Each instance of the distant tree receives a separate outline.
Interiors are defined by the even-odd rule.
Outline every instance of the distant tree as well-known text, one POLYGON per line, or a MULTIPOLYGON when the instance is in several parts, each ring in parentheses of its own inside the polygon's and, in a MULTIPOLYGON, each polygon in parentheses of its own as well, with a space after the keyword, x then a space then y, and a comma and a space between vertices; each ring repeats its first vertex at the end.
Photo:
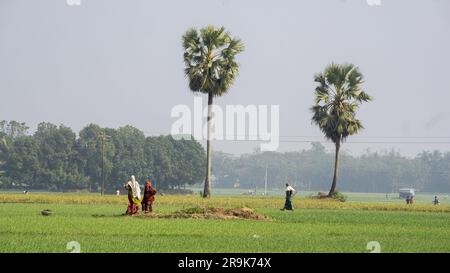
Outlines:
POLYGON ((204 186, 203 197, 210 197, 211 177, 211 155, 212 151, 211 144, 211 126, 213 97, 221 96, 229 90, 238 74, 238 64, 235 60, 235 56, 244 50, 244 44, 238 39, 232 38, 230 34, 226 32, 223 27, 219 28, 209 26, 198 31, 195 29, 189 29, 182 37, 184 52, 185 74, 188 79, 190 91, 204 93, 208 95, 207 137, 207 147, 206 176, 204 186))
POLYGON ((0 138, 1 138, 3 134, 3 137, 8 137, 13 138, 26 135, 28 132, 29 127, 24 123, 23 122, 11 121, 8 122, 4 120, 0 122, 0 138))
POLYGON ((129 180, 131 175, 134 175, 139 182, 143 182, 151 173, 151 166, 147 164, 147 161, 145 155, 145 151, 146 137, 142 131, 132 126, 127 125, 116 130, 111 130, 110 128, 108 135, 110 135, 115 151, 112 163, 114 167, 112 170, 111 179, 109 182, 110 187, 116 188, 119 187, 129 180))
POLYGON ((74 159, 77 155, 76 139, 76 135, 70 128, 63 125, 57 126, 50 123, 40 123, 34 135, 34 139, 37 141, 38 147, 39 171, 35 182, 39 184, 39 187, 48 190, 57 191, 69 188, 75 189, 82 188, 87 181, 83 171, 79 167, 74 159))
POLYGON ((146 137, 145 154, 146 161, 151 171, 149 175, 158 188, 165 189, 179 187, 185 185, 192 185, 198 183, 204 175, 204 163, 205 159, 204 155, 205 153, 201 144, 193 138, 177 140, 170 136, 160 136, 156 137, 146 137))
POLYGON ((233 170, 234 166, 234 162, 236 158, 231 154, 226 153, 218 151, 219 152, 215 152, 212 158, 212 172, 216 178, 216 184, 221 187, 233 187, 236 182, 236 172, 233 170))
POLYGON ((15 138, 9 145, 3 156, 4 163, 2 165, 2 171, 4 171, 4 176, 8 178, 8 185, 1 185, 4 187, 20 187, 24 188, 35 187, 39 187, 39 185, 35 185, 36 177, 40 170, 38 154, 39 146, 36 140, 31 136, 21 136, 15 138))
POLYGON ((0 132, 0 162, 4 162, 6 159, 7 154, 9 145, 8 144, 8 139, 6 134, 2 132, 0 132))
POLYGON ((450 192, 450 153, 444 154, 438 151, 432 152, 423 152, 417 156, 421 163, 422 167, 426 170, 421 176, 425 178, 428 183, 425 184, 424 189, 431 192, 450 192))
POLYGON ((177 169, 181 167, 175 159, 174 152, 175 154, 174 148, 169 136, 157 136, 159 137, 148 138, 147 141, 148 149, 152 150, 154 169, 153 171, 154 179, 159 187, 164 189, 171 188, 176 184, 176 177, 177 169))
POLYGON ((174 184, 179 187, 182 185, 192 185, 200 182, 204 177, 205 173, 203 168, 205 161, 205 156, 204 150, 200 143, 196 141, 191 137, 191 139, 186 139, 176 140, 171 137, 169 139, 172 143, 172 147, 174 148, 173 157, 173 163, 176 164, 174 184))
POLYGON ((351 64, 332 64, 325 68, 324 73, 319 73, 315 76, 314 80, 318 85, 315 90, 315 105, 310 109, 313 113, 312 122, 317 125, 324 134, 326 138, 332 141, 335 145, 335 160, 333 180, 328 196, 334 196, 336 192, 336 187, 339 165, 339 153, 341 145, 348 136, 358 133, 363 127, 361 121, 356 118, 356 113, 361 103, 370 101, 371 97, 360 88, 363 82, 363 77, 358 68, 351 64))
MULTIPOLYGON (((102 135, 113 134, 106 129, 102 128, 98 125, 94 124, 89 124, 80 131, 78 144, 81 156, 84 162, 84 174, 89 178, 88 187, 89 191, 98 191, 102 185, 102 135)), ((104 168, 105 182, 110 181, 113 168, 113 159, 115 152, 115 147, 111 140, 104 142, 104 168)))

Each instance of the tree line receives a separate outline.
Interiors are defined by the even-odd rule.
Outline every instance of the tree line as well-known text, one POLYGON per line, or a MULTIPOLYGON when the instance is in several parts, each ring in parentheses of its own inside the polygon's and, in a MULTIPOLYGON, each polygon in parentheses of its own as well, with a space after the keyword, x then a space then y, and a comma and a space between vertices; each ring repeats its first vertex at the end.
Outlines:
POLYGON ((176 140, 171 136, 152 136, 146 137, 142 131, 129 125, 117 129, 109 128, 103 128, 95 124, 91 124, 83 128, 78 135, 69 127, 62 125, 58 126, 47 122, 40 123, 33 134, 28 134, 29 127, 24 123, 13 121, 0 121, 0 188, 17 189, 31 189, 53 191, 78 190, 101 191, 103 175, 106 192, 112 192, 122 187, 124 183, 133 174, 140 182, 150 178, 159 189, 177 188, 202 182, 205 175, 205 152, 200 143, 192 138, 176 140))
MULTIPOLYGON (((326 191, 332 178, 335 158, 335 154, 326 151, 325 147, 319 143, 312 143, 312 147, 306 150, 282 153, 278 152, 258 152, 236 156, 229 154, 216 152, 213 157, 213 165, 214 183, 215 187, 231 187, 238 186, 242 188, 263 188, 265 181, 265 171, 267 166, 268 188, 282 188, 286 182, 290 183, 303 190, 326 191)), ((410 187, 423 192, 450 193, 450 152, 443 153, 438 151, 425 151, 412 158, 407 158, 394 151, 384 152, 368 152, 358 156, 353 156, 342 152, 340 171, 341 183, 337 186, 338 191, 361 192, 375 192, 384 193, 397 192, 399 188, 410 187)))
MULTIPOLYGON (((142 131, 131 126, 125 126, 117 129, 103 128, 98 125, 91 124, 82 129, 78 135, 67 126, 48 123, 40 123, 33 135, 28 133, 29 128, 24 123, 0 121, 0 189, 31 189, 53 191, 77 190, 100 191, 102 179, 102 154, 104 158, 105 189, 107 193, 121 187, 132 173, 141 181, 150 178, 160 189, 177 188, 187 185, 202 183, 205 176, 205 150, 197 140, 176 140, 170 136, 146 137, 142 131)), ((321 143, 313 143, 310 149, 292 152, 259 152, 237 156, 217 151, 212 158, 212 168, 213 184, 217 187, 263 188, 265 179, 265 171, 267 166, 269 188, 281 188, 287 181, 304 190, 325 191, 328 187, 334 167, 334 153, 327 152, 321 143)), ((450 192, 450 152, 425 151, 412 158, 403 157, 397 152, 367 152, 357 157, 343 153, 341 159, 341 182, 337 189, 341 191, 368 192, 394 192, 403 187, 411 187, 424 192, 450 192)))

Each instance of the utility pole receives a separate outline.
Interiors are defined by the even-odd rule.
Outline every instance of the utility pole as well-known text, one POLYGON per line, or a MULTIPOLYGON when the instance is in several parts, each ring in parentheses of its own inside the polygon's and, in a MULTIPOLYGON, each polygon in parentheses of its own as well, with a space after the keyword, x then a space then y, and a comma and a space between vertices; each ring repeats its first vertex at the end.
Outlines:
POLYGON ((105 185, 104 165, 105 157, 105 143, 108 139, 110 137, 106 135, 104 131, 102 131, 101 135, 100 133, 101 147, 101 154, 102 158, 101 169, 102 185, 101 190, 101 195, 104 195, 105 185))
POLYGON ((268 168, 268 164, 266 162, 265 177, 265 183, 264 192, 264 196, 267 196, 267 185, 268 177, 267 172, 268 168))

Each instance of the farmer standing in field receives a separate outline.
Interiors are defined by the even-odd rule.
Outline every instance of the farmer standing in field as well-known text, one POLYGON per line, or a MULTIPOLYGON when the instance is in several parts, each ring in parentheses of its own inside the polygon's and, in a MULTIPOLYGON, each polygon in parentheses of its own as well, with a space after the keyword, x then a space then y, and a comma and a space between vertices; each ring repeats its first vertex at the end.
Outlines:
POLYGON ((142 205, 142 209, 144 213, 151 212, 153 211, 152 206, 153 203, 155 198, 154 196, 155 196, 157 192, 155 188, 152 187, 151 182, 149 179, 147 179, 144 190, 144 195, 143 199, 141 203, 142 205))
POLYGON ((433 203, 435 205, 440 205, 440 201, 437 195, 436 197, 435 195, 433 203))
POLYGON ((129 203, 127 213, 131 215, 134 215, 138 213, 139 205, 140 204, 141 192, 139 184, 136 180, 134 175, 131 176, 131 181, 128 181, 125 186, 128 192, 128 199, 129 203))
POLYGON ((286 191, 285 189, 286 195, 286 199, 285 204, 283 209, 281 209, 282 211, 286 210, 290 210, 293 211, 292 198, 295 194, 295 189, 287 183, 286 184, 286 191))

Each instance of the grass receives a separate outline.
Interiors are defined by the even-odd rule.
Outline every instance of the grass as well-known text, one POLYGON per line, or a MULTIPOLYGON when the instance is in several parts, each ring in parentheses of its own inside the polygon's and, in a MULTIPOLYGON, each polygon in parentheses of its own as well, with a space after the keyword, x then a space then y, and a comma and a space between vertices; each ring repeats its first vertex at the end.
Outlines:
MULTIPOLYGON (((212 198, 204 199, 197 196, 166 196, 157 196, 158 202, 161 205, 187 207, 195 205, 209 207, 219 207, 230 208, 239 207, 262 208, 280 208, 283 204, 283 197, 245 196, 215 196, 212 198)), ((301 198, 296 197, 294 200, 294 206, 299 208, 312 209, 331 209, 354 210, 372 210, 434 212, 450 212, 450 205, 435 206, 431 204, 418 203, 411 206, 404 205, 404 202, 363 202, 359 201, 347 202, 341 202, 330 200, 318 200, 305 197, 301 198)), ((38 193, 29 195, 17 194, 0 194, 0 203, 38 203, 61 204, 88 204, 92 205, 99 204, 124 204, 126 197, 122 196, 107 195, 103 196, 94 195, 62 194, 52 194, 38 193)))
MULTIPOLYGON (((347 196, 347 201, 352 202, 372 202, 395 203, 404 204, 406 200, 398 198, 398 193, 389 193, 386 199, 386 193, 372 193, 350 192, 343 192, 343 194, 347 196)), ((435 194, 440 197, 441 204, 450 205, 450 197, 448 193, 436 193, 416 192, 415 203, 420 204, 431 204, 434 199, 435 194)), ((243 196, 243 194, 248 192, 248 189, 231 189, 213 188, 212 191, 213 195, 228 195, 243 196)), ((278 197, 282 197, 284 194, 284 189, 267 189, 268 196, 278 197)), ((308 197, 312 195, 317 195, 318 191, 310 191, 301 190, 295 195, 298 197, 308 197)), ((262 196, 264 192, 264 189, 258 188, 257 191, 257 196, 262 196)), ((197 194, 203 189, 200 188, 190 188, 197 194)), ((328 193, 327 188, 321 191, 327 193, 328 193)), ((251 191, 255 191, 252 188, 251 191)))
POLYGON ((282 199, 274 197, 219 196, 204 200, 196 196, 158 196, 156 206, 158 213, 171 213, 178 210, 199 205, 221 207, 233 207, 248 206, 273 219, 269 221, 259 220, 206 220, 184 219, 147 219, 119 216, 125 209, 127 197, 62 194, 31 194, 27 196, 12 194, 0 194, 0 252, 68 252, 66 246, 69 241, 76 241, 80 243, 82 252, 369 252, 366 248, 368 241, 379 241, 382 252, 450 252, 450 210, 448 205, 437 207, 421 204, 409 206, 399 204, 372 202, 338 202, 295 198, 295 205, 298 209, 293 212, 283 212, 278 209, 283 203, 282 199), (49 208, 55 213, 51 216, 42 216, 39 211, 49 208))

